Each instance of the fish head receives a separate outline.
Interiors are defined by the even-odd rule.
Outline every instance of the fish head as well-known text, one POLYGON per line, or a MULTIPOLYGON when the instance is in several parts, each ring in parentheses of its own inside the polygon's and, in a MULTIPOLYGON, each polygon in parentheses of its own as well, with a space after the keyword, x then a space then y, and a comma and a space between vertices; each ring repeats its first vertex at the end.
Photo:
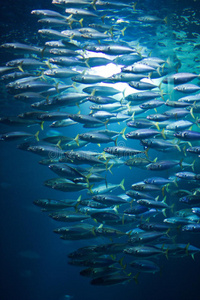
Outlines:
POLYGON ((195 226, 191 224, 187 224, 189 225, 186 225, 182 227, 182 231, 191 232, 193 232, 195 230, 195 226))
POLYGON ((185 196, 180 198, 179 197, 179 201, 183 203, 188 203, 188 199, 187 196, 185 196))

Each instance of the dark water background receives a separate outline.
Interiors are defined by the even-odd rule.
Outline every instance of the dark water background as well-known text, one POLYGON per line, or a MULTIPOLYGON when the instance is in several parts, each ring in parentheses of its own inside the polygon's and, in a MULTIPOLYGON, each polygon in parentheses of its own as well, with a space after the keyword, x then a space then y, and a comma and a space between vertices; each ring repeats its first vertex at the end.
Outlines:
MULTIPOLYGON (((0 232, 1 236, 0 255, 0 300, 59 300, 65 295, 73 295, 75 300, 99 300, 103 299, 128 300, 180 300, 196 300, 199 296, 200 274, 200 255, 197 255, 195 261, 190 257, 175 259, 159 258, 159 262, 162 267, 161 272, 154 275, 142 274, 137 285, 132 280, 129 284, 110 287, 97 287, 91 286, 88 279, 78 275, 81 268, 68 265, 67 254, 79 247, 87 245, 87 241, 75 242, 63 242, 52 231, 59 226, 38 208, 33 205, 33 201, 38 198, 65 198, 64 194, 44 187, 43 182, 47 179, 52 178, 52 172, 47 168, 38 164, 39 157, 33 155, 27 152, 16 149, 17 142, 1 143, 0 168, 0 194, 0 232)), ((37 33, 39 26, 35 18, 30 15, 31 9, 55 9, 48 0, 21 1, 1 1, 0 20, 1 43, 19 41, 35 44, 39 43, 37 33)), ((23 110, 22 103, 10 105, 12 98, 4 94, 2 89, 1 105, 2 115, 16 115, 23 110)), ((198 1, 194 2, 186 1, 159 1, 161 8, 164 4, 167 10, 176 10, 178 15, 186 5, 196 6, 198 1)), ((125 185, 128 189, 132 182, 144 177, 143 171, 137 168, 137 171, 132 170, 131 178, 125 179, 125 185)), ((148 6, 156 5, 158 1, 143 1, 143 7, 148 11, 148 6)), ((189 241, 197 247, 200 245, 198 236, 191 236, 189 241)), ((1 64, 10 59, 9 55, 4 54, 0 59, 1 64)), ((126 177, 126 169, 122 167, 120 171, 120 176, 126 177)), ((113 182, 117 182, 119 169, 112 177, 113 182)), ((74 132, 70 128, 68 133, 74 136, 74 132)), ((7 130, 6 126, 1 125, 3 132, 7 130)), ((36 129, 32 127, 29 131, 34 133, 36 129)))

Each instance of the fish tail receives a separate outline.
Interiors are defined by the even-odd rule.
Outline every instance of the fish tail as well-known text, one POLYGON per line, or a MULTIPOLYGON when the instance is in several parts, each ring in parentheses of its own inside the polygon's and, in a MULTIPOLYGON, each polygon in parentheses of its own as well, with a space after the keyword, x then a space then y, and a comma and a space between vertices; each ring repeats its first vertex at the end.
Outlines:
POLYGON ((166 208, 162 210, 163 215, 166 217, 166 208))
POLYGON ((46 62, 45 60, 45 63, 49 68, 51 71, 52 67, 50 63, 48 59, 46 62))
POLYGON ((164 197, 165 188, 167 187, 163 186, 162 189, 162 194, 164 197))
POLYGON ((174 210, 175 203, 173 203, 170 208, 171 208, 171 211, 173 214, 174 210))
POLYGON ((76 139, 74 139, 78 146, 79 146, 79 134, 76 134, 78 135, 74 138, 76 139))
POLYGON ((153 123, 156 127, 159 131, 160 130, 159 123, 157 122, 153 122, 153 123))
POLYGON ((73 14, 70 15, 70 16, 65 19, 70 20, 73 16, 73 14))
POLYGON ((183 169, 183 159, 181 159, 179 164, 180 164, 181 169, 183 169))
POLYGON ((80 195, 77 200, 77 202, 80 202, 82 197, 82 195, 80 195))
POLYGON ((160 68, 159 66, 156 70, 159 75, 161 76, 160 69, 160 68))
POLYGON ((161 90, 162 81, 161 81, 158 87, 159 87, 160 92, 161 90))
POLYGON ((148 154, 148 152, 150 148, 147 148, 144 152, 147 158, 149 157, 148 154))
POLYGON ((138 277, 140 273, 139 272, 134 276, 133 277, 133 278, 136 284, 138 284, 138 277))
POLYGON ((184 156, 186 156, 186 146, 184 146, 183 149, 184 156))
POLYGON ((91 194, 95 193, 93 192, 92 189, 94 185, 93 183, 93 185, 89 185, 88 188, 91 194))
POLYGON ((123 179, 120 184, 120 187, 123 189, 121 190, 125 190, 124 183, 125 179, 123 179))
POLYGON ((56 86, 56 90, 58 94, 59 93, 59 89, 58 88, 59 82, 57 82, 56 86))
POLYGON ((194 120, 195 118, 193 112, 193 107, 191 107, 190 112, 191 115, 194 120))
POLYGON ((116 212, 118 215, 118 209, 117 211, 118 206, 116 204, 113 209, 115 213, 116 212))
POLYGON ((106 14, 101 17, 103 24, 104 22, 104 20, 107 15, 106 14))
POLYGON ((44 57, 44 52, 46 48, 46 47, 45 45, 41 52, 41 56, 43 60, 44 57))
POLYGON ((117 145, 118 135, 114 141, 115 145, 116 147, 117 145))
POLYGON ((95 237, 96 236, 96 232, 95 231, 96 227, 94 226, 92 229, 92 233, 95 237))
POLYGON ((170 190, 169 188, 170 184, 167 184, 165 187, 165 188, 167 192, 168 194, 170 190))
MULTIPOLYGON (((129 113, 131 110, 130 103, 132 102, 129 102, 125 105, 127 106, 129 113)), ((120 102, 121 102, 121 106, 122 105, 123 97, 120 102)))
MULTIPOLYGON (((123 100, 125 99, 125 92, 126 88, 124 88, 123 92, 122 90, 123 100)), ((121 102, 121 104, 122 104, 122 103, 121 102)))
POLYGON ((105 120, 107 121, 103 122, 106 128, 107 128, 107 123, 108 125, 109 120, 105 120))
POLYGON ((167 16, 163 19, 166 25, 168 24, 168 17, 167 16))
POLYGON ((70 21, 69 19, 68 23, 71 30, 72 28, 72 24, 75 22, 72 20, 70 21))
POLYGON ((185 248, 186 254, 189 255, 188 250, 190 244, 189 242, 185 248))
POLYGON ((76 86, 76 82, 73 82, 72 87, 76 90, 78 91, 78 88, 76 86))
POLYGON ((86 65, 89 69, 90 67, 89 63, 88 65, 89 58, 87 58, 85 62, 86 65))
MULTIPOLYGON (((106 159, 105 150, 104 152, 103 150, 102 155, 104 159, 105 161, 106 159)), ((107 164, 109 162, 108 160, 107 164)))
POLYGON ((165 129, 163 128, 161 132, 162 137, 165 139, 166 139, 165 132, 164 134, 165 129))
POLYGON ((111 35, 112 38, 113 36, 113 26, 111 26, 111 29, 110 27, 109 31, 111 35))
POLYGON ((91 173, 87 174, 87 176, 85 178, 88 185, 89 187, 89 179, 92 174, 93 173, 91 173))
POLYGON ((78 21, 80 24, 82 28, 83 26, 83 21, 84 19, 83 18, 78 21))
POLYGON ((113 164, 111 164, 109 168, 107 170, 113 175, 112 171, 111 170, 112 166, 113 168, 113 164))
POLYGON ((134 121, 135 112, 134 111, 131 117, 132 120, 134 121))
POLYGON ((60 147, 61 141, 60 139, 56 145, 58 148, 62 150, 61 145, 60 147))
POLYGON ((44 130, 44 126, 42 125, 44 125, 44 121, 43 120, 40 124, 41 130, 44 130))
POLYGON ((123 257, 118 261, 120 265, 123 269, 125 269, 127 265, 126 264, 124 265, 123 263, 124 257, 123 257))
POLYGON ((35 135, 36 140, 39 141, 39 131, 37 131, 35 135))
POLYGON ((194 160, 191 165, 193 172, 194 170, 195 160, 194 160))
POLYGON ((177 176, 174 181, 173 181, 176 187, 178 187, 177 178, 177 176))
POLYGON ((125 136, 126 126, 120 133, 125 140, 127 140, 127 138, 125 136))
MULTIPOLYGON (((78 207, 80 203, 78 202, 75 206, 75 212, 78 212, 78 207)), ((78 200, 77 199, 77 201, 78 201, 78 200)))
POLYGON ((132 6, 133 10, 136 11, 136 7, 137 3, 136 1, 132 6))
POLYGON ((128 27, 124 27, 121 31, 121 32, 124 37, 124 33, 127 28, 128 27))
MULTIPOLYGON (((165 102, 163 90, 161 90, 161 97, 165 102)), ((160 73, 159 75, 161 76, 160 73)))
POLYGON ((96 10, 96 4, 97 0, 93 0, 91 3, 91 5, 92 5, 94 10, 96 10))

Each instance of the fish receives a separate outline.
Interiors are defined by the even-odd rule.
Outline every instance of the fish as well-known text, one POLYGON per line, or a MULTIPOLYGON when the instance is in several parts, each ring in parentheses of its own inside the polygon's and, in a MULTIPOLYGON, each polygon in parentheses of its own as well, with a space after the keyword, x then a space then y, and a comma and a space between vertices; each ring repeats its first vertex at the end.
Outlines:
POLYGON ((99 195, 107 193, 112 191, 120 187, 123 190, 125 190, 124 183, 124 179, 122 179, 122 181, 118 184, 113 184, 109 183, 111 184, 100 185, 96 187, 91 189, 91 192, 89 191, 92 195, 99 195))
POLYGON ((146 128, 142 129, 144 128, 133 131, 130 132, 125 135, 127 137, 125 138, 135 139, 139 139, 139 140, 152 137, 157 135, 162 134, 162 133, 155 129, 146 128))
POLYGON ((118 196, 113 195, 109 194, 98 194, 100 195, 96 195, 92 197, 92 199, 103 204, 105 204, 109 206, 115 205, 126 204, 128 203, 127 200, 124 199, 118 196))
POLYGON ((185 225, 182 227, 182 231, 195 233, 199 233, 200 231, 200 225, 198 224, 187 224, 189 225, 185 225))
POLYGON ((130 281, 130 277, 128 276, 117 274, 118 275, 113 274, 111 275, 107 275, 103 277, 94 278, 90 283, 93 285, 107 286, 108 285, 114 285, 127 282, 128 281, 130 281))
POLYGON ((148 232, 143 232, 135 233, 131 234, 131 236, 128 241, 128 242, 130 245, 134 245, 138 243, 141 244, 152 242, 156 240, 162 238, 160 237, 164 237, 165 233, 161 232, 153 231, 146 231, 148 232))
POLYGON ((64 222, 79 222, 90 218, 90 216, 79 213, 67 211, 61 211, 59 212, 53 212, 48 216, 50 217, 54 220, 64 222))
POLYGON ((0 134, 0 141, 14 141, 20 139, 34 138, 35 137, 38 142, 39 140, 38 134, 39 136, 39 130, 35 135, 27 132, 17 131, 13 131, 15 132, 9 132, 2 134, 0 134))
POLYGON ((137 257, 148 257, 155 256, 163 254, 163 251, 157 248, 158 247, 148 246, 137 246, 131 247, 131 246, 126 248, 122 251, 126 254, 137 257))
POLYGON ((190 84, 186 83, 187 84, 177 85, 178 86, 174 87, 174 90, 179 92, 188 94, 196 92, 200 90, 200 87, 194 84, 190 84))
POLYGON ((187 72, 183 73, 185 72, 179 72, 181 73, 176 73, 165 77, 162 81, 162 83, 166 84, 170 83, 168 84, 183 84, 188 82, 198 77, 199 75, 192 73, 187 72))
POLYGON ((124 98, 127 100, 132 102, 133 101, 138 101, 136 102, 149 100, 161 97, 161 94, 158 92, 148 91, 146 92, 140 92, 131 94, 124 98))
POLYGON ((44 211, 63 209, 70 207, 76 207, 74 206, 78 203, 77 202, 76 200, 68 199, 64 200, 46 199, 37 199, 33 201, 33 204, 42 208, 43 210, 44 211))
POLYGON ((80 275, 93 278, 98 278, 102 276, 118 273, 120 271, 115 267, 108 266, 108 267, 89 268, 85 269, 81 271, 80 270, 80 275))
POLYGON ((44 183, 44 185, 53 189, 56 189, 65 192, 69 192, 78 191, 87 188, 87 185, 80 184, 76 184, 72 182, 73 181, 60 177, 62 178, 57 178, 46 180, 44 183))
POLYGON ((179 131, 174 133, 174 136, 180 139, 188 141, 199 140, 200 136, 200 133, 196 131, 186 130, 182 131, 179 131))
POLYGON ((142 272, 153 273, 153 274, 160 271, 160 267, 155 263, 151 261, 147 260, 134 260, 134 261, 130 263, 130 266, 137 270, 137 271, 142 272))
POLYGON ((179 162, 171 160, 166 160, 164 161, 156 161, 158 162, 148 164, 147 167, 148 170, 159 171, 160 171, 172 168, 173 167, 180 165, 181 167, 181 161, 179 162))
POLYGON ((105 134, 101 133, 87 132, 88 133, 83 133, 78 135, 77 138, 78 139, 80 139, 88 142, 97 144, 113 142, 116 144, 117 138, 114 140, 105 134))
MULTIPOLYGON (((112 87, 104 86, 92 85, 94 86, 87 87, 83 89, 83 92, 90 94, 93 96, 111 96, 122 92, 112 87)), ((89 63, 90 65, 90 62, 89 63)))
POLYGON ((104 148, 104 152, 115 155, 115 156, 122 157, 126 157, 133 156, 137 154, 144 153, 144 152, 139 150, 127 147, 113 146, 114 147, 110 147, 104 148))

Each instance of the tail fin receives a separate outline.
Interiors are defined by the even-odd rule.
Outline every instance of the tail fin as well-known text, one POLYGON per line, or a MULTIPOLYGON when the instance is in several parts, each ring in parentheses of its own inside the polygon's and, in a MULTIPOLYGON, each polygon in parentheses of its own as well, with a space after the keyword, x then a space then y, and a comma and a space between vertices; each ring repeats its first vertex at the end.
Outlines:
POLYGON ((79 146, 79 139, 78 141, 79 137, 79 134, 77 134, 77 135, 74 140, 75 140, 78 146, 79 146))
POLYGON ((125 134, 126 128, 126 126, 120 133, 125 140, 127 140, 127 137, 126 139, 124 132, 125 134))
POLYGON ((194 168, 195 160, 194 160, 191 165, 193 172, 194 170, 194 168))
POLYGON ((80 24, 82 28, 83 26, 83 18, 78 21, 80 24))
POLYGON ((44 130, 44 126, 42 125, 44 125, 44 121, 43 120, 40 124, 41 129, 44 130))
POLYGON ((39 136, 38 138, 39 134, 39 131, 37 131, 35 135, 36 140, 39 141, 39 136))
POLYGON ((123 189, 121 190, 125 190, 124 183, 125 179, 123 179, 120 184, 120 187, 123 189))

